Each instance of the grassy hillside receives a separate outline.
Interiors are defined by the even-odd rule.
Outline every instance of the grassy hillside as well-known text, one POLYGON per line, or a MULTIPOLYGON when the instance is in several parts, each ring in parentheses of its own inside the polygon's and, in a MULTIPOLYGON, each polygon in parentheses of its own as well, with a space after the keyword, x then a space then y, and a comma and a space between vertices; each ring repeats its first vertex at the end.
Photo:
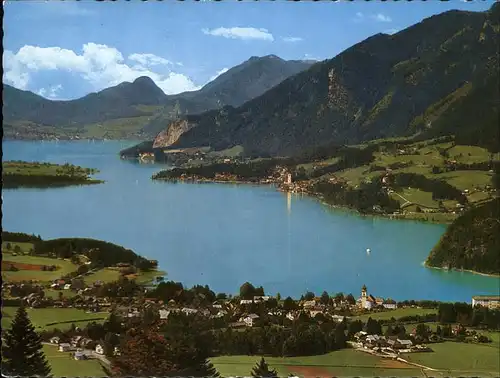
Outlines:
POLYGON ((2 162, 2 181, 4 188, 33 187, 41 188, 102 183, 101 180, 92 179, 90 175, 98 172, 95 169, 85 168, 68 164, 61 165, 46 163, 15 161, 2 162))

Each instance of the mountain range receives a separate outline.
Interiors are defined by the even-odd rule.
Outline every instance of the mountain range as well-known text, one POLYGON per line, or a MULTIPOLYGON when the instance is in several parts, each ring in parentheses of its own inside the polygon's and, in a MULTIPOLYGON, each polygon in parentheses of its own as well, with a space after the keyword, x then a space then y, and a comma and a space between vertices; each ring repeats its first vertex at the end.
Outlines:
POLYGON ((287 61, 273 55, 262 57, 254 57, 220 75, 199 90, 175 95, 167 95, 148 77, 139 77, 132 83, 126 82, 74 100, 64 101, 49 100, 32 92, 20 90, 6 84, 3 85, 3 117, 4 135, 22 137, 30 133, 35 137, 44 133, 58 135, 79 135, 83 137, 155 137, 157 133, 168 126, 169 122, 180 116, 199 113, 227 105, 239 106, 249 100, 262 94, 285 79, 311 66, 311 61, 287 61))
POLYGON ((236 108, 229 106, 199 114, 183 116, 172 124, 155 141, 155 147, 169 147, 180 148, 208 146, 218 151, 237 146, 243 147, 246 156, 288 156, 319 145, 359 143, 370 139, 414 135, 425 137, 453 134, 470 144, 476 144, 498 150, 498 124, 499 114, 498 73, 499 59, 500 3, 495 3, 487 12, 449 11, 430 17, 394 35, 377 34, 349 48, 332 59, 315 64, 308 69, 290 77, 266 92, 236 108), (164 137, 166 133, 176 137, 164 137))
POLYGON ((428 18, 393 35, 377 34, 349 48, 331 59, 316 63, 304 61, 285 61, 276 56, 254 57, 224 73, 198 91, 166 96, 150 79, 145 77, 70 101, 54 101, 4 85, 4 133, 7 137, 40 132, 110 138, 138 137, 155 141, 145 145, 161 148, 209 147, 213 150, 226 150, 237 146, 247 156, 291 156, 319 146, 354 144, 372 139, 416 135, 425 138, 453 134, 460 141, 483 146, 491 150, 499 150, 499 57, 500 3, 495 3, 487 12, 474 12, 452 10, 428 18))

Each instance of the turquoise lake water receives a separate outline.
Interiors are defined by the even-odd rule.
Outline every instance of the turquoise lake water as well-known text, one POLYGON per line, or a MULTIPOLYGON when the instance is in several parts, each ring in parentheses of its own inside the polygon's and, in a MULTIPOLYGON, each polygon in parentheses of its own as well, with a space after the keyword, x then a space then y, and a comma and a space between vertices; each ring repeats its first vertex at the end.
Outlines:
POLYGON ((246 281, 265 288, 266 293, 299 296, 309 290, 319 294, 323 291, 352 293, 358 298, 361 286, 366 283, 370 294, 397 299, 429 299, 470 301, 473 294, 498 294, 500 279, 463 272, 447 272, 423 267, 422 263, 445 230, 445 226, 358 216, 354 214, 332 209, 312 198, 281 193, 270 187, 215 184, 177 184, 151 181, 151 175, 166 166, 154 164, 140 164, 119 159, 117 152, 135 143, 115 141, 41 142, 3 141, 3 159, 75 164, 101 170, 97 177, 106 180, 106 184, 99 185, 50 189, 20 189, 3 191, 3 230, 41 234, 44 239, 62 237, 87 237, 101 239, 125 246, 146 257, 159 260, 161 268, 169 273, 166 278, 182 282, 186 285, 207 284, 215 291, 237 293, 240 285, 246 281))

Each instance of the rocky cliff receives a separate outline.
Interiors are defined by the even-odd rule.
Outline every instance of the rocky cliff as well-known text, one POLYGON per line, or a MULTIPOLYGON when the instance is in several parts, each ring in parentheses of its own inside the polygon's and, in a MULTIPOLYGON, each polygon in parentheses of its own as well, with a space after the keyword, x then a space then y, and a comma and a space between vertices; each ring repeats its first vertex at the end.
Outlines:
POLYGON ((159 133, 156 137, 153 142, 153 148, 163 148, 168 147, 175 143, 180 137, 184 133, 197 125, 186 120, 178 120, 170 123, 169 127, 159 133))

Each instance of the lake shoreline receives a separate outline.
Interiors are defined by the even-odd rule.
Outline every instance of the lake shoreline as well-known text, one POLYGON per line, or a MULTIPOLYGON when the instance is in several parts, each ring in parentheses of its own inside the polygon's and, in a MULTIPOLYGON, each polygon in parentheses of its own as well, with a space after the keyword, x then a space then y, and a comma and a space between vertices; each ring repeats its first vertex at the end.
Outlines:
POLYGON ((226 184, 239 185, 262 186, 274 187, 278 191, 283 193, 298 194, 304 195, 319 201, 322 204, 334 209, 349 212, 357 215, 361 217, 368 217, 395 220, 444 225, 449 225, 453 221, 439 221, 417 217, 406 216, 402 214, 398 215, 390 214, 364 214, 355 209, 340 205, 333 204, 326 201, 322 195, 307 191, 299 191, 297 192, 288 190, 278 183, 272 183, 255 181, 235 180, 219 180, 203 178, 190 178, 186 179, 176 178, 155 178, 153 175, 152 180, 169 182, 174 183, 205 184, 226 184))
POLYGON ((105 183, 105 180, 90 180, 86 181, 78 182, 72 181, 55 183, 45 184, 40 184, 32 183, 34 184, 29 183, 15 184, 3 183, 3 189, 7 190, 26 189, 40 189, 61 188, 75 186, 96 185, 105 183))
POLYGON ((93 167, 101 172, 96 178, 107 181, 105 185, 54 189, 4 190, 3 227, 15 231, 36 232, 48 239, 69 237, 77 235, 127 246, 159 262, 159 268, 168 272, 166 279, 191 285, 207 284, 217 292, 231 290, 246 281, 269 288, 270 292, 299 297, 307 290, 358 293, 364 283, 376 296, 391 296, 398 300, 408 298, 446 299, 452 301, 465 301, 477 293, 494 294, 498 289, 498 279, 454 272, 440 274, 420 266, 444 232, 446 227, 418 222, 392 222, 360 217, 352 210, 336 206, 321 207, 319 197, 276 193, 276 183, 257 184, 258 177, 246 176, 250 182, 244 187, 241 182, 228 182, 234 185, 163 185, 150 179, 153 174, 172 167, 135 164, 117 158, 116 152, 125 145, 121 142, 17 142, 4 142, 4 159, 14 161, 25 160, 93 167), (370 257, 366 252, 367 247, 373 249, 370 257), (375 274, 380 268, 384 275, 375 274), (410 282, 424 282, 416 286, 410 282), (288 210, 287 196, 291 206, 288 210))
POLYGON ((449 269, 441 267, 438 267, 430 265, 425 261, 422 264, 424 267, 443 271, 465 272, 471 273, 477 275, 494 278, 500 278, 500 274, 496 274, 479 272, 473 270, 467 269, 463 269, 451 268, 449 269))

